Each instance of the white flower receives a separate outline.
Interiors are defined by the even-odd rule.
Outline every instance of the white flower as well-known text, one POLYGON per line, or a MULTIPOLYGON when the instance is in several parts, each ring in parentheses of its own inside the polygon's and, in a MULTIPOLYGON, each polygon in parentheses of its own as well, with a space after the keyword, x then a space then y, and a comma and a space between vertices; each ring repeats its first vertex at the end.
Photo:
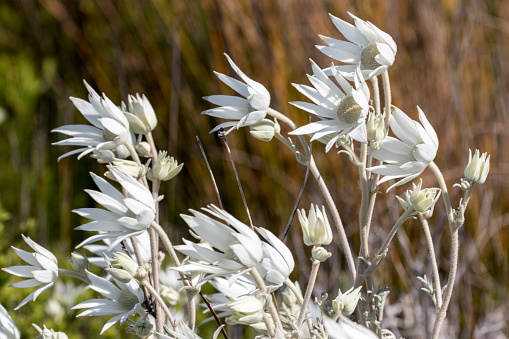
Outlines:
POLYGON ((144 232, 151 224, 155 218, 155 202, 150 191, 135 179, 113 167, 108 167, 110 171, 121 185, 128 193, 128 197, 126 197, 104 179, 92 173, 91 173, 93 180, 101 191, 85 190, 95 201, 104 206, 106 210, 98 208, 83 208, 72 211, 83 217, 94 220, 91 222, 80 226, 74 229, 88 231, 97 231, 101 233, 90 237, 76 247, 107 238, 116 238, 110 246, 110 249, 123 240, 129 237, 138 235, 144 232))
MULTIPOLYGON (((198 335, 193 332, 185 323, 181 321, 177 325, 177 330, 179 331, 174 331, 171 329, 169 329, 169 333, 173 336, 171 337, 163 334, 157 333, 156 334, 159 339, 175 339, 173 338, 180 339, 202 339, 198 335)), ((217 339, 224 325, 223 325, 217 329, 214 333, 212 338, 217 339)))
POLYGON ((61 280, 57 280, 52 290, 51 296, 46 303, 46 312, 51 316, 53 320, 59 323, 68 312, 71 307, 76 304, 76 299, 80 293, 84 291, 83 285, 77 286, 74 285, 73 281, 69 281, 63 282, 61 280))
POLYGON ((232 315, 232 311, 228 304, 232 298, 237 298, 254 293, 258 288, 254 282, 250 281, 244 277, 238 279, 231 283, 229 280, 221 277, 217 277, 211 280, 210 279, 210 284, 220 293, 216 293, 206 296, 218 317, 226 317, 232 315))
POLYGON ((374 152, 374 158, 386 162, 387 164, 372 167, 368 169, 373 172, 384 176, 379 182, 380 184, 389 180, 399 178, 404 178, 390 187, 387 191, 394 187, 402 185, 412 180, 421 174, 424 170, 434 159, 438 150, 439 142, 436 133, 424 114, 421 109, 417 107, 421 124, 411 119, 399 109, 393 106, 390 124, 391 130, 400 140, 391 137, 387 137, 380 148, 374 152))
POLYGON ((129 327, 126 329, 126 333, 133 333, 137 336, 143 338, 154 338, 153 334, 153 330, 155 325, 155 318, 151 315, 146 312, 144 316, 140 316, 136 322, 131 323, 129 327))
POLYGON ((20 333, 17 327, 13 321, 11 317, 4 307, 0 303, 0 339, 19 339, 20 337, 20 333))
POLYGON ((431 188, 421 189, 422 183, 422 179, 418 185, 412 184, 414 189, 405 191, 405 199, 401 199, 398 195, 397 198, 405 211, 411 208, 418 213, 422 213, 427 211, 433 208, 441 193, 441 190, 437 188, 431 188))
POLYGON ((128 108, 129 112, 124 112, 125 115, 129 122, 135 134, 146 134, 151 131, 156 127, 157 123, 157 118, 154 109, 144 94, 141 98, 139 94, 136 94, 136 97, 129 95, 128 100, 128 108))
POLYGON ((290 102, 295 106, 317 116, 321 120, 317 122, 313 122, 297 129, 289 133, 298 135, 307 134, 313 134, 312 141, 333 134, 335 136, 329 140, 326 147, 328 152, 340 137, 347 134, 354 139, 360 142, 367 142, 365 121, 369 108, 369 89, 358 72, 355 73, 355 89, 351 87, 347 80, 332 67, 332 70, 339 87, 311 60, 313 75, 308 77, 314 88, 303 85, 294 85, 301 93, 305 95, 314 102, 314 104, 303 102, 290 102))
POLYGON ((336 67, 339 71, 344 72, 349 79, 353 78, 353 73, 359 65, 364 78, 368 79, 384 72, 393 64, 397 50, 397 46, 391 36, 379 29, 370 22, 361 20, 352 14, 348 13, 355 20, 355 26, 348 23, 334 16, 330 15, 333 22, 336 27, 349 42, 326 37, 320 36, 328 46, 317 46, 318 49, 329 57, 350 65, 336 67))
POLYGON ((32 253, 12 247, 16 254, 29 265, 18 266, 14 266, 7 268, 2 268, 3 271, 20 277, 31 278, 10 285, 11 287, 24 288, 28 288, 43 285, 24 299, 15 309, 16 310, 27 303, 31 300, 35 301, 38 296, 54 284, 58 277, 58 263, 56 257, 49 251, 36 243, 29 238, 22 235, 24 240, 36 253, 32 253))
POLYGON ((380 114, 374 113, 370 113, 367 120, 367 135, 370 142, 370 147, 376 150, 380 148, 380 147, 387 135, 387 131, 385 125, 384 116, 380 114))
POLYGON ((205 241, 211 245, 213 249, 183 239, 185 245, 174 246, 177 250, 194 260, 199 261, 177 267, 174 269, 183 272, 198 272, 216 275, 229 275, 238 273, 241 274, 246 272, 257 265, 263 259, 263 249, 262 242, 254 231, 248 226, 244 224, 225 211, 213 205, 209 205, 208 208, 204 208, 203 210, 220 219, 224 220, 228 225, 222 223, 195 210, 189 210, 194 216, 184 215, 180 215, 191 229, 195 233, 205 241))
POLYGON ((77 316, 93 316, 116 315, 107 321, 102 329, 101 334, 103 333, 118 321, 122 324, 132 315, 143 310, 141 305, 144 300, 144 295, 143 291, 135 280, 128 283, 123 283, 116 281, 118 287, 111 282, 92 273, 87 271, 87 276, 91 282, 91 288, 102 295, 106 299, 94 299, 83 302, 73 307, 72 309, 78 309, 89 308, 77 316))
POLYGON ((232 311, 232 315, 226 319, 226 322, 231 325, 235 325, 239 324, 252 326, 256 329, 266 329, 262 318, 264 313, 264 309, 267 308, 270 299, 267 299, 267 294, 259 293, 255 295, 247 295, 236 298, 230 298, 230 302, 226 304, 232 311))
POLYGON ((325 207, 323 205, 321 210, 316 206, 312 204, 308 216, 306 216, 305 209, 297 210, 299 219, 303 232, 303 237, 304 243, 308 246, 316 246, 329 245, 332 240, 332 231, 325 211, 325 207))
POLYGON ((68 339, 68 337, 65 333, 61 332, 56 332, 52 329, 48 329, 44 324, 42 330, 38 325, 34 324, 32 324, 34 328, 36 328, 39 333, 39 335, 35 338, 40 339, 68 339))
POLYGON ((354 311, 360 298, 360 291, 362 288, 362 286, 358 286, 354 291, 353 287, 348 290, 344 293, 341 292, 341 290, 338 290, 338 295, 332 302, 335 310, 347 316, 351 315, 354 311))
POLYGON ((489 172, 490 166, 490 157, 485 151, 480 157, 480 152, 476 149, 473 157, 470 148, 469 151, 469 161, 464 171, 465 179, 468 181, 475 183, 480 183, 480 184, 484 183, 486 179, 489 172))
POLYGON ((268 119, 264 119, 259 122, 250 126, 250 134, 255 138, 259 140, 267 142, 271 140, 275 134, 280 132, 280 126, 276 121, 272 121, 268 119))
POLYGON ((80 153, 78 159, 94 151, 109 150, 114 150, 120 147, 125 148, 124 143, 130 143, 134 145, 134 136, 129 129, 129 123, 127 119, 120 109, 108 98, 103 94, 102 98, 85 82, 84 82, 89 92, 89 102, 81 99, 72 97, 70 98, 74 105, 93 126, 85 125, 67 125, 52 130, 52 132, 58 132, 72 137, 52 144, 55 145, 61 145, 84 146, 84 148, 80 148, 66 153, 58 158, 58 160, 73 154, 80 153))
POLYGON ((222 128, 234 126, 238 128, 255 124, 265 118, 270 105, 270 95, 266 88, 261 84, 251 79, 242 72, 235 64, 228 55, 225 55, 234 71, 241 77, 244 82, 242 82, 226 75, 216 72, 215 73, 218 78, 236 92, 244 97, 221 95, 206 96, 202 98, 220 107, 215 108, 204 111, 201 113, 217 118, 235 120, 223 123, 214 128, 211 133, 216 131, 222 128))

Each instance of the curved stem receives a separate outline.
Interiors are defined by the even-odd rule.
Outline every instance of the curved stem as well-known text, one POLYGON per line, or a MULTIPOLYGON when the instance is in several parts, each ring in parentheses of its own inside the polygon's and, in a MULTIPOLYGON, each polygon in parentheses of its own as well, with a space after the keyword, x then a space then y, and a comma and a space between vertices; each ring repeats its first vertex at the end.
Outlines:
POLYGON ((436 164, 432 161, 428 166, 432 171, 437 179, 440 187, 442 191, 442 196, 446 210, 447 215, 449 223, 451 227, 454 223, 454 218, 453 211, 450 198, 445 180, 440 170, 436 164))
POLYGON ((401 226, 408 218, 414 211, 414 209, 410 207, 400 216, 400 217, 395 224, 391 230, 388 236, 379 250, 379 254, 384 253, 392 239, 401 226))
MULTIPOLYGON (((295 285, 290 279, 285 279, 287 280, 283 283, 289 287, 292 292, 296 297, 299 304, 302 305, 304 300, 300 292, 295 285)), ((313 324, 310 318, 307 319, 307 320, 308 327, 310 334, 313 329, 313 324)))
MULTIPOLYGON (((298 135, 299 139, 305 150, 307 157, 308 155, 310 169, 325 199, 330 212, 332 215, 334 223, 338 232, 340 243, 347 262, 348 269, 352 280, 356 280, 356 269, 352 253, 349 245, 341 218, 329 190, 322 177, 317 167, 313 157, 310 153, 305 139, 302 135, 298 135)), ((268 114, 285 123, 294 130, 299 127, 290 119, 281 113, 269 107, 268 114)))
POLYGON ((313 291, 314 286, 316 281, 318 270, 320 265, 320 261, 316 260, 314 260, 311 269, 309 281, 306 290, 302 305, 297 323, 297 330, 298 328, 299 330, 303 323, 305 315, 307 312, 307 307, 313 291))
POLYGON ((78 272, 73 271, 59 268, 58 270, 58 274, 64 276, 68 276, 76 278, 87 284, 91 284, 90 280, 83 274, 78 272))
MULTIPOLYGON (((284 333, 283 327, 279 315, 275 306, 272 298, 270 298, 269 309, 269 311, 273 319, 273 321, 277 328, 284 333)), ((263 280, 263 279, 257 270, 253 267, 250 272, 250 274, 262 292, 267 293, 267 288, 263 280)), ((274 333, 271 328, 269 332, 270 333, 274 333)))
POLYGON ((154 297, 163 310, 170 322, 174 330, 178 329, 177 328, 175 319, 172 316, 170 311, 160 296, 154 289, 150 283, 146 280, 142 280, 142 285, 149 290, 149 291, 154 297))
POLYGON ((450 300, 452 295, 457 268, 458 262, 458 254, 459 240, 458 231, 456 228, 451 234, 451 242, 450 265, 451 265, 449 275, 442 305, 437 314, 433 330, 432 339, 438 339, 441 327, 441 326, 445 318, 450 300))
POLYGON ((155 222, 152 222, 151 227, 152 228, 156 231, 168 252, 172 260, 177 267, 181 265, 180 261, 167 234, 164 231, 160 225, 155 222))
POLYGON ((155 145, 153 137, 151 132, 148 132, 145 136, 151 148, 151 155, 153 165, 157 161, 158 155, 157 149, 155 145))
POLYGON ((418 217, 422 225, 425 235, 428 247, 429 254, 430 256, 430 260, 432 267, 435 284, 436 296, 436 309, 440 309, 442 305, 442 289, 440 281, 439 272, 434 249, 433 240, 431 236, 430 230, 429 228, 428 221, 423 217, 422 213, 418 213, 418 217))
MULTIPOLYGON (((142 166, 142 164, 138 155, 135 149, 132 144, 128 143, 126 143, 124 144, 129 151, 133 159, 137 164, 138 166, 142 166)), ((146 176, 141 176, 142 183, 143 183, 145 187, 149 188, 146 176)))

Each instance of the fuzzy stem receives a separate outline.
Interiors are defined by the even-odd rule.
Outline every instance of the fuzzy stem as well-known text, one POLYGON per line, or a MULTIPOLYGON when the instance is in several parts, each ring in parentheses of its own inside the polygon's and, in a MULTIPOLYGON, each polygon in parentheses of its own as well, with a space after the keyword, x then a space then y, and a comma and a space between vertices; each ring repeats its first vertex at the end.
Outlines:
POLYGON ((167 234, 166 234, 161 226, 155 222, 152 222, 151 227, 152 228, 156 231, 168 252, 172 260, 177 267, 181 265, 180 261, 167 234))
POLYGON ((314 260, 312 266, 309 280, 303 301, 301 309, 297 323, 297 329, 300 329, 303 323, 305 315, 307 312, 307 307, 310 299, 312 295, 313 290, 316 280, 319 267, 321 262, 317 260, 314 260))
POLYGON ((172 316, 170 311, 160 296, 154 289, 150 283, 146 280, 142 280, 142 285, 149 290, 149 291, 154 297, 162 308, 166 316, 169 320, 174 330, 178 329, 177 328, 175 319, 172 316))
POLYGON ((86 284, 90 284, 91 283, 89 279, 83 274, 78 272, 73 271, 59 268, 58 271, 58 275, 67 276, 73 277, 78 279, 86 283, 86 284))
POLYGON ((439 335, 442 324, 445 318, 454 287, 454 283, 457 270, 458 262, 458 251, 459 243, 458 228, 451 233, 450 271, 449 274, 447 284, 442 305, 437 314, 433 330, 432 339, 437 339, 439 335))
MULTIPOLYGON (((287 285, 296 297, 299 304, 302 305, 304 300, 300 292, 295 285, 290 279, 285 279, 287 280, 283 283, 286 285, 287 285)), ((310 318, 307 319, 307 320, 308 327, 310 334, 313 329, 313 324, 310 318)))
POLYGON ((379 77, 375 76, 371 78, 370 79, 372 83, 373 91, 373 96, 375 112, 379 114, 380 114, 380 94, 378 78, 379 77))
POLYGON ((411 207, 409 207, 400 217, 395 224, 381 247, 378 254, 382 254, 387 248, 392 239, 401 226, 415 210, 411 207))
POLYGON ((445 180, 440 170, 436 164, 432 161, 433 162, 430 162, 428 166, 432 171, 437 179, 440 187, 442 191, 442 196, 446 210, 447 215, 449 223, 451 227, 454 223, 454 218, 453 211, 450 198, 445 180))
POLYGON ((422 213, 418 213, 418 217, 422 225, 425 235, 428 247, 429 254, 433 272, 435 282, 436 298, 436 309, 440 309, 442 305, 442 290, 438 268, 434 249, 433 240, 431 236, 430 230, 429 228, 428 221, 424 218, 422 213))
POLYGON ((390 122, 391 110, 391 91, 390 82, 389 78, 388 71, 386 71, 382 74, 383 88, 384 92, 385 114, 385 127, 388 132, 390 122))
POLYGON ((152 163, 155 164, 155 163, 158 159, 158 154, 157 149, 155 145, 153 137, 151 132, 148 132, 145 136, 151 148, 151 153, 152 163))
MULTIPOLYGON (((323 179, 310 152, 304 137, 300 135, 298 137, 304 148, 307 156, 308 156, 310 169, 326 201, 328 207, 331 214, 339 236, 341 246, 346 259, 350 275, 353 281, 356 279, 356 269, 352 253, 346 235, 342 221, 333 199, 328 188, 323 179)), ((269 107, 268 114, 285 123, 294 130, 299 127, 290 119, 281 113, 269 107)))
MULTIPOLYGON (((283 327, 278 313, 272 298, 270 298, 269 311, 272 317, 274 323, 278 329, 284 333, 283 327)), ((250 274, 262 292, 267 293, 267 288, 263 280, 263 279, 257 270, 253 267, 250 272, 250 274)), ((270 333, 274 333, 271 328, 270 333)))

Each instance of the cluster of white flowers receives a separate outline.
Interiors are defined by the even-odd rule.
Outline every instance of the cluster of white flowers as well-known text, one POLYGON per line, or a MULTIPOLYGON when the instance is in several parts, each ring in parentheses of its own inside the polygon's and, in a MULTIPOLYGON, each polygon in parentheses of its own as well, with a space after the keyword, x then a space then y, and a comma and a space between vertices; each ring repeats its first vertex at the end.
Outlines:
MULTIPOLYGON (((183 245, 175 245, 159 223, 160 184, 178 175, 184 166, 164 150, 157 152, 151 132, 157 125, 155 110, 145 95, 128 96, 127 104, 116 105, 105 95, 100 96, 85 82, 90 100, 71 98, 75 106, 91 124, 63 126, 53 130, 71 137, 54 144, 82 147, 62 155, 59 159, 78 153, 80 158, 89 155, 108 168, 104 177, 90 173, 99 190, 85 190, 91 198, 104 208, 86 207, 73 210, 78 216, 92 220, 74 229, 96 232, 78 245, 91 252, 90 257, 74 251, 68 259, 74 271, 59 268, 57 259, 51 252, 24 236, 24 240, 35 252, 12 248, 28 265, 3 268, 6 272, 26 279, 10 285, 19 288, 39 287, 22 301, 16 309, 34 300, 64 275, 79 279, 102 297, 76 304, 72 309, 86 309, 79 316, 114 316, 105 322, 101 334, 117 323, 130 325, 124 330, 142 338, 196 338, 196 308, 205 305, 218 323, 213 338, 225 330, 220 318, 229 325, 248 325, 260 335, 256 338, 377 338, 372 330, 385 337, 394 337, 390 330, 381 328, 386 289, 374 290, 371 276, 385 256, 393 236, 407 219, 418 215, 425 229, 439 198, 444 199, 453 238, 464 221, 464 212, 474 184, 485 183, 489 170, 490 155, 469 152, 469 161, 459 187, 467 192, 456 210, 452 208, 445 181, 434 161, 439 145, 437 134, 421 109, 417 106, 419 122, 413 120, 390 102, 390 94, 385 97, 385 110, 381 111, 380 95, 371 96, 367 81, 371 81, 374 91, 379 94, 378 76, 382 76, 384 94, 390 93, 387 69, 394 64, 397 48, 390 35, 351 14, 355 26, 331 15, 332 22, 348 41, 321 36, 327 46, 316 46, 326 55, 344 64, 322 68, 311 60, 312 74, 307 77, 312 86, 293 85, 313 103, 298 101, 290 103, 319 119, 299 128, 287 117, 271 108, 271 95, 263 85, 251 79, 226 55, 228 62, 242 81, 216 72, 218 78, 241 96, 214 95, 203 98, 216 106, 201 113, 216 118, 231 120, 215 126, 211 133, 227 127, 227 133, 249 125, 252 137, 264 141, 279 140, 295 154, 300 163, 306 164, 318 183, 328 207, 311 204, 309 211, 297 210, 304 244, 311 247, 311 267, 304 295, 299 284, 289 279, 296 265, 292 252, 282 240, 263 227, 248 226, 221 208, 209 204, 202 212, 190 209, 191 215, 180 215, 197 242, 183 239, 183 245), (326 143, 326 153, 336 145, 358 168, 362 198, 359 216, 360 251, 355 265, 341 217, 317 167, 306 137, 326 143), (369 232, 379 185, 398 178, 387 190, 403 185, 419 177, 429 167, 437 178, 440 188, 422 188, 422 180, 398 199, 405 210, 378 251, 369 252, 369 232), (320 265, 333 255, 325 247, 340 243, 350 274, 350 289, 330 301, 324 292, 320 301, 312 299, 320 265), (301 144, 281 136, 280 122, 287 124, 301 144), (205 297, 201 292, 202 286, 209 283, 218 291, 205 297), (161 265, 166 256, 160 251, 164 246, 172 263, 161 265), (338 233, 335 241, 328 213, 338 233), (282 300, 273 292, 284 288, 282 300), (100 271, 100 275, 90 272, 90 264, 100 271), (365 327, 354 323, 346 317, 351 316, 365 327), (144 165, 140 157, 151 158, 144 165), (182 262, 177 252, 186 256, 182 262), (198 293, 204 304, 196 301, 198 293)), ((4 308, 0 307, 0 337, 19 338, 20 332, 4 308)), ((442 305, 442 290, 432 244, 428 244, 431 254, 437 293, 430 282, 428 287, 437 305, 442 305)), ((41 338, 67 338, 67 334, 34 325, 41 338)), ((449 284, 443 296, 445 314, 453 287, 449 284)), ((443 317, 437 315, 434 336, 438 336, 443 317)), ((455 271, 451 270, 448 281, 454 281, 455 271)), ((65 291, 79 290, 65 286, 60 288, 65 291)))

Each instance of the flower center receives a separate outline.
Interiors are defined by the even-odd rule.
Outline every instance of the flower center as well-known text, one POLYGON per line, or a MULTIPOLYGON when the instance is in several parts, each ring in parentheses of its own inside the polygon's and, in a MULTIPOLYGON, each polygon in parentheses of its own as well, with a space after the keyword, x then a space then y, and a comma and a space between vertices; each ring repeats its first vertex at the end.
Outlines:
POLYGON ((361 65, 366 69, 373 70, 381 66, 375 59, 375 58, 379 53, 376 43, 373 43, 365 47, 361 53, 361 65))
POLYGON ((130 291, 128 290, 122 290, 122 291, 119 296, 117 301, 124 309, 128 309, 129 310, 133 309, 135 306, 139 301, 137 296, 130 291))
POLYGON ((336 113, 338 120, 346 124, 353 124, 357 122, 362 112, 362 107, 354 100, 353 96, 345 96, 340 102, 337 109, 336 113))
POLYGON ((111 132, 105 128, 104 127, 103 133, 103 137, 105 141, 114 141, 117 136, 117 135, 111 132))

